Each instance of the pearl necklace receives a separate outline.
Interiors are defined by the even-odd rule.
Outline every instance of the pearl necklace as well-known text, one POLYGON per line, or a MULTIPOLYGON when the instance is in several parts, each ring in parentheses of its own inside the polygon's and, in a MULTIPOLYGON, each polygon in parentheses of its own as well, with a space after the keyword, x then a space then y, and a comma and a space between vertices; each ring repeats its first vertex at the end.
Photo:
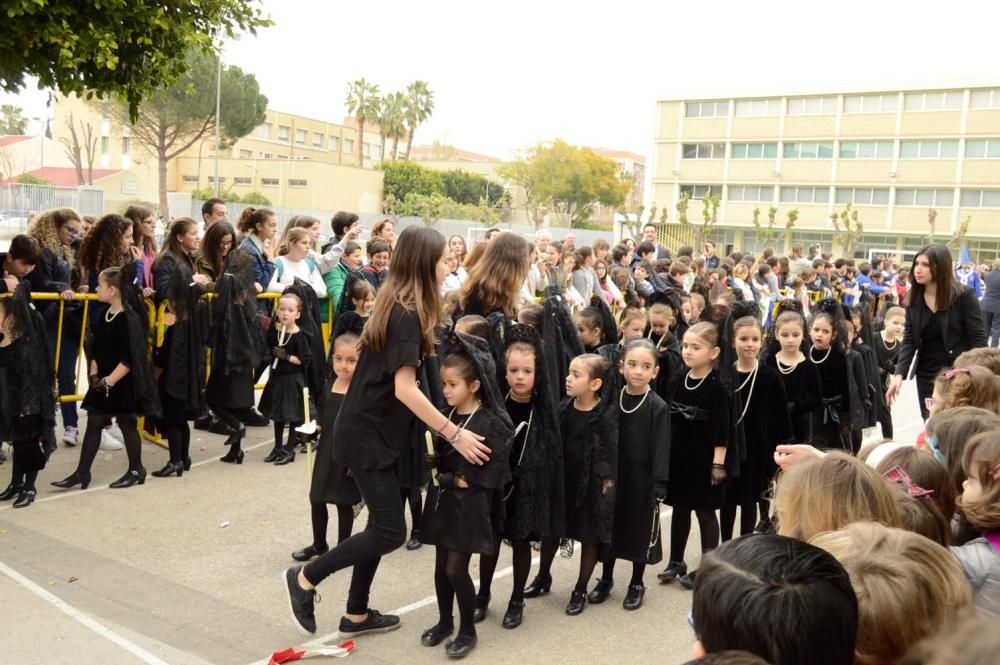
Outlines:
MULTIPOLYGON (((524 437, 521 451, 516 463, 515 469, 519 468, 525 454, 529 436, 533 420, 534 408, 532 407, 529 412, 529 417, 526 424, 522 423, 521 425, 525 425, 524 430, 524 437)), ((512 495, 516 478, 513 481, 509 490, 505 495, 503 500, 506 501, 512 495)), ((516 440, 517 436, 521 429, 520 424, 515 431, 513 439, 516 440)), ((510 398, 511 392, 508 392, 508 398, 510 398)))
POLYGON ((892 351, 897 347, 899 342, 898 338, 893 342, 891 347, 888 342, 887 343, 883 337, 882 341, 884 348, 888 351, 892 351))
POLYGON ((790 365, 783 365, 781 361, 776 357, 776 365, 779 372, 784 375, 788 375, 794 372, 796 368, 797 368, 801 361, 796 362, 790 365))
POLYGON ((696 385, 692 386, 688 385, 688 381, 693 370, 689 370, 686 374, 684 378, 684 386, 688 391, 693 391, 700 387, 707 378, 711 373, 711 371, 701 378, 696 385))
MULTIPOLYGON (((468 424, 477 411, 482 402, 477 400, 476 405, 472 411, 461 425, 457 426, 461 430, 465 428, 468 424)), ((452 417, 455 413, 457 407, 453 407, 449 413, 448 420, 451 421, 452 417)))
POLYGON ((119 311, 112 314, 110 308, 105 312, 104 318, 107 323, 111 323, 123 310, 119 310, 119 311), (108 317, 110 313, 110 318, 108 317))
MULTIPOLYGON (((278 330, 277 337, 277 346, 280 348, 284 348, 287 344, 290 338, 293 333, 287 333, 287 328, 283 325, 281 325, 278 330)), ((272 369, 276 369, 280 360, 276 358, 272 364, 272 369)))
POLYGON ((739 418, 736 423, 738 425, 742 422, 748 410, 752 397, 752 395, 759 367, 759 361, 755 361, 754 367, 750 372, 746 380, 736 390, 736 392, 740 392, 749 382, 750 386, 743 409, 739 418))
POLYGON ((622 412, 626 414, 631 414, 637 411, 641 407, 648 397, 650 390, 647 384, 646 390, 642 398, 636 406, 630 410, 626 409, 623 401, 626 388, 622 388, 619 399, 619 405, 622 412))
POLYGON ((813 352, 814 346, 810 346, 809 357, 810 361, 817 365, 821 364, 826 361, 830 354, 832 350, 832 346, 828 348, 826 353, 821 360, 817 360, 813 358, 813 352))
MULTIPOLYGON (((573 397, 573 406, 576 410, 584 412, 589 412, 584 410, 577 407, 577 398, 573 397)), ((592 410, 597 407, 597 405, 601 402, 600 397, 598 397, 593 408, 589 410, 592 410)))

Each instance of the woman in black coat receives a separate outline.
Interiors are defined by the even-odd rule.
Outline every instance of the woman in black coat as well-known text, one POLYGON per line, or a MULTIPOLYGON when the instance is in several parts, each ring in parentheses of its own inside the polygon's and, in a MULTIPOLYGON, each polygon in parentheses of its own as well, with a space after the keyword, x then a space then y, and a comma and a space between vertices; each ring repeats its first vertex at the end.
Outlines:
POLYGON ((904 333, 894 376, 886 394, 887 405, 892 405, 904 379, 916 377, 917 388, 922 418, 929 417, 925 401, 933 393, 933 382, 939 372, 949 367, 957 356, 969 349, 986 346, 986 337, 979 303, 974 292, 954 281, 952 257, 947 247, 940 244, 932 244, 921 249, 915 256, 911 272, 913 284, 907 298, 904 333))
POLYGON ((988 346, 1000 346, 1000 259, 995 259, 990 270, 984 277, 985 295, 981 302, 981 306, 985 323, 985 329, 988 339, 988 346))

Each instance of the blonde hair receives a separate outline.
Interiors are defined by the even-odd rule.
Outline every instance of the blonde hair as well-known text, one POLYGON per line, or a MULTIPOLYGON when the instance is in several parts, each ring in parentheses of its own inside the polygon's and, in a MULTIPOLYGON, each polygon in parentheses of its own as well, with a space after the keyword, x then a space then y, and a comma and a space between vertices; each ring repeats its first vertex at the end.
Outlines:
POLYGON ((920 535, 880 524, 863 522, 851 524, 836 532, 821 534, 809 541, 833 555, 846 569, 858 600, 859 620, 854 663, 858 665, 894 663, 929 633, 952 620, 972 604, 971 590, 954 556, 945 548, 920 535))
POLYGON ((654 303, 648 310, 648 316, 650 320, 655 316, 660 316, 668 318, 668 324, 672 326, 675 322, 675 317, 673 308, 664 303, 654 303))
POLYGON ((962 353, 956 359, 952 366, 956 368, 970 368, 974 366, 985 367, 995 374, 1000 375, 1000 348, 992 347, 979 347, 962 353))
POLYGON ((1000 528, 1000 429, 978 434, 969 440, 965 447, 962 458, 963 469, 968 477, 977 477, 982 489, 979 499, 966 500, 964 493, 959 499, 959 504, 965 516, 971 524, 983 530, 995 530, 1000 528))
POLYGON ((707 322, 700 322, 691 326, 685 333, 685 335, 694 335, 700 339, 711 347, 719 347, 719 332, 718 328, 715 324, 707 322))
POLYGON ((905 317, 905 311, 902 307, 896 306, 892 306, 887 309, 884 315, 883 320, 895 317, 905 317))
POLYGON ((525 280, 529 270, 527 241, 520 236, 509 232, 499 234, 486 248, 481 258, 468 271, 468 276, 461 289, 463 307, 467 305, 471 297, 477 298, 486 312, 501 311, 510 319, 514 316, 519 291, 525 280))
POLYGON ((304 239, 308 239, 311 244, 311 233, 308 227, 294 226, 290 228, 286 228, 286 232, 282 242, 278 251, 278 255, 286 255, 291 244, 296 243, 304 239))
POLYGON ((647 319, 646 313, 639 309, 634 307, 627 307, 623 312, 619 324, 619 332, 625 329, 631 322, 641 320, 645 326, 647 319))
POLYGON ((823 532, 836 530, 850 523, 861 521, 874 521, 893 527, 901 526, 899 512, 890 489, 874 469, 852 456, 839 452, 829 452, 823 458, 805 460, 778 476, 774 500, 778 522, 779 534, 805 540, 823 532))
POLYGON ((939 374, 934 383, 934 390, 941 394, 944 402, 941 410, 964 406, 972 406, 984 408, 995 413, 1000 412, 1000 378, 987 368, 979 366, 973 366, 946 370, 939 374))

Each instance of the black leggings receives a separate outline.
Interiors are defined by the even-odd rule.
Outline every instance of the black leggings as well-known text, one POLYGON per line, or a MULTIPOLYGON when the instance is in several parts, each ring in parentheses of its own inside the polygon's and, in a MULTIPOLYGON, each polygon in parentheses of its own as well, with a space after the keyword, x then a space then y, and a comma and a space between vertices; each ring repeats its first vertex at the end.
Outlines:
POLYGON ((401 488, 400 494, 404 507, 408 504, 410 509, 411 519, 411 533, 416 534, 419 530, 419 526, 422 515, 422 510, 421 491, 419 487, 411 487, 409 488, 401 488))
POLYGON ((312 585, 318 585, 327 577, 344 568, 353 567, 352 579, 348 596, 347 613, 355 615, 367 613, 370 588, 382 556, 402 546, 406 539, 406 529, 401 502, 397 466, 384 469, 351 468, 352 473, 369 511, 369 520, 364 531, 349 537, 304 567, 303 574, 312 585))
POLYGON ((457 596, 459 611, 459 635, 474 636, 476 632, 473 618, 475 607, 475 588, 469 572, 471 554, 450 551, 437 545, 436 550, 434 580, 439 611, 439 626, 453 626, 453 611, 454 601, 457 596))
MULTIPOLYGON (((646 564, 639 562, 632 562, 632 576, 630 582, 630 586, 642 586, 646 564)), ((616 559, 612 558, 603 563, 602 578, 607 581, 612 581, 616 562, 616 559)))
MULTIPOLYGON (((674 507, 671 523, 671 530, 670 561, 683 562, 688 539, 691 527, 691 510, 674 507)), ((703 554, 714 549, 719 545, 719 523, 713 510, 696 510, 695 513, 698 520, 703 554)))
MULTIPOLYGON (((311 517, 313 536, 313 547, 318 551, 324 551, 328 549, 327 536, 329 513, 326 503, 311 503, 311 517)), ((354 518, 353 507, 349 505, 336 504, 338 520, 338 545, 350 537, 353 528, 354 518)))
POLYGON ((113 420, 117 420, 122 433, 130 471, 143 471, 141 460, 141 442, 137 427, 137 417, 133 415, 125 416, 111 416, 99 414, 89 414, 80 457, 77 469, 78 473, 89 475, 94 460, 98 452, 101 440, 102 431, 111 425, 113 420))
MULTIPOLYGON (((531 541, 511 541, 513 564, 513 587, 510 601, 515 602, 523 602, 523 594, 530 572, 532 554, 531 541)), ((484 599, 491 597, 491 586, 499 558, 501 540, 498 536, 494 555, 481 554, 479 559, 480 575, 480 586, 477 596, 484 599)), ((548 563, 551 565, 551 558, 548 563)))
POLYGON ((283 433, 286 426, 288 427, 288 432, 287 443, 284 447, 289 450, 293 450, 296 442, 296 428, 302 425, 302 422, 295 422, 289 423, 274 421, 274 447, 278 448, 282 447, 282 443, 283 433))
POLYGON ((183 462, 189 457, 190 443, 190 428, 183 412, 183 405, 177 400, 165 395, 162 399, 164 414, 157 422, 157 428, 167 439, 171 463, 183 462))
MULTIPOLYGON (((725 501, 722 506, 720 512, 721 541, 725 542, 733 538, 737 506, 740 510, 740 536, 753 533, 757 518, 757 501, 738 505, 725 501)), ((766 508, 761 517, 767 515, 766 508)))
POLYGON ((239 430, 242 426, 242 421, 240 416, 244 414, 249 409, 245 408, 236 409, 228 407, 216 406, 212 406, 212 412, 228 427, 232 430, 239 430))

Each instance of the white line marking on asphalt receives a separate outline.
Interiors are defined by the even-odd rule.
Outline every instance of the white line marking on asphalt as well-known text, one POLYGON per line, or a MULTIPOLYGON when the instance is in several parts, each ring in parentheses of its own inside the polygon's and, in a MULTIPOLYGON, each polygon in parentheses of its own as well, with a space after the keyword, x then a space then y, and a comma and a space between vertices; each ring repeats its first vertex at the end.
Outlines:
POLYGON ((31 592, 94 632, 132 654, 148 665, 170 665, 165 661, 149 652, 75 608, 0 561, 0 572, 27 590, 31 592))

